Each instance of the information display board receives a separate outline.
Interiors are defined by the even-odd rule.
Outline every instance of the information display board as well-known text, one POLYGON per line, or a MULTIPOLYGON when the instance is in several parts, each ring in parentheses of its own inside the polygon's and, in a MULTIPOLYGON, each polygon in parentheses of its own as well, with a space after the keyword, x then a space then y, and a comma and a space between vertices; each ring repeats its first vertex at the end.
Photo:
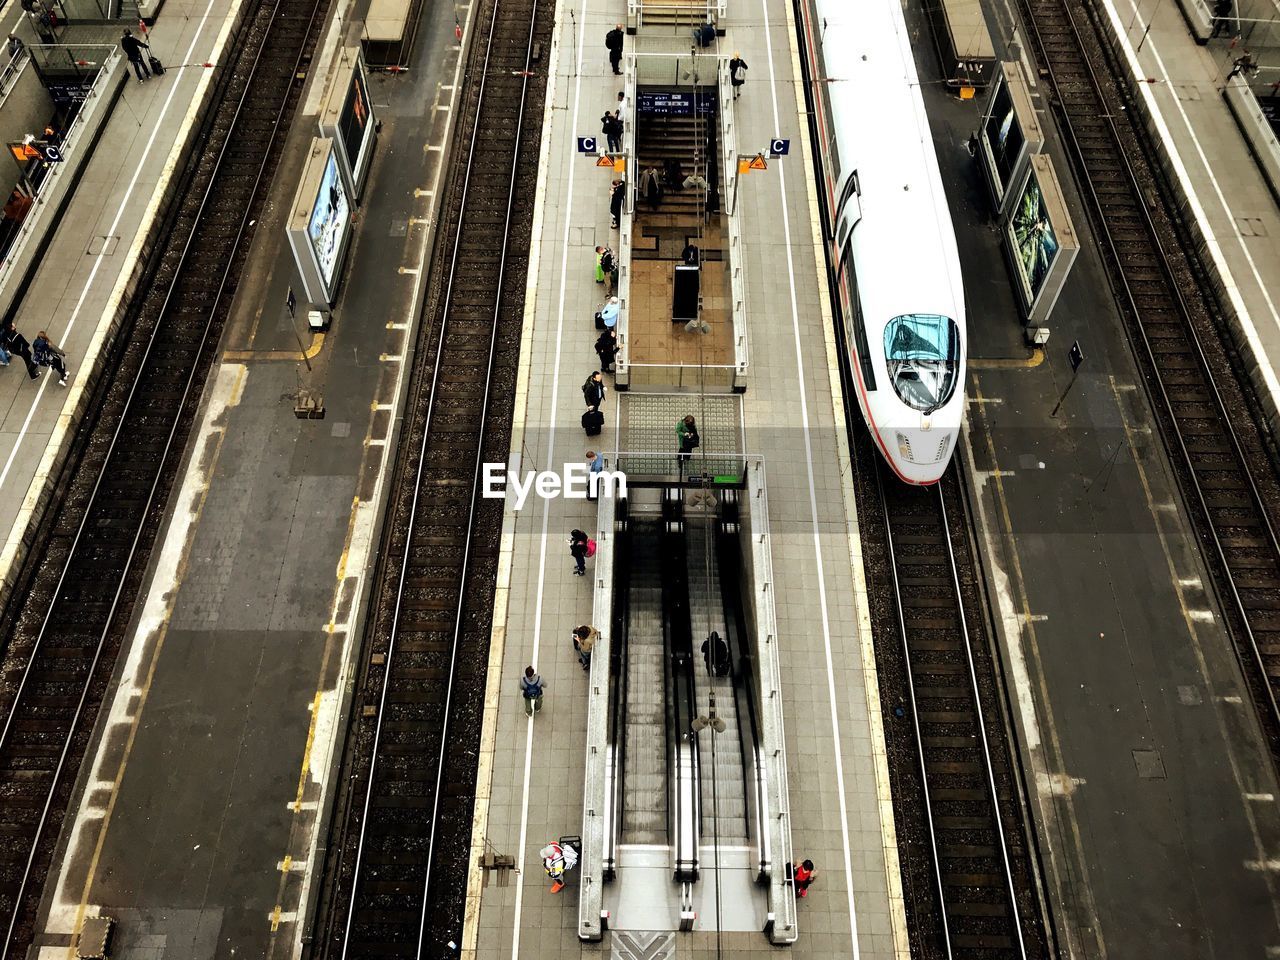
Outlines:
POLYGON ((1048 156, 1040 155, 1031 158, 1024 177, 1013 191, 1004 227, 1005 237, 1021 305, 1028 322, 1042 323, 1047 320, 1057 300, 1078 250, 1078 242, 1063 199, 1059 183, 1048 156))
POLYGON ((307 299, 314 305, 332 305, 341 279, 343 262, 351 233, 351 204, 339 165, 335 141, 327 138, 315 138, 294 199, 287 234, 307 299))
POLYGON ((1039 153, 1043 146, 1043 136, 1027 88, 1020 64, 1015 61, 1001 63, 991 88, 978 136, 978 158, 987 180, 997 212, 1004 215, 1010 200, 1010 187, 1021 180, 1028 157, 1039 153))
POLYGON ((320 134, 335 141, 338 162, 350 196, 354 201, 360 197, 371 164, 377 125, 369 93, 368 80, 360 48, 347 49, 334 78, 320 115, 320 134))
POLYGON ((705 90, 695 93, 693 89, 688 90, 638 90, 637 95, 637 113, 646 115, 669 116, 693 116, 696 103, 699 115, 714 115, 717 111, 716 94, 705 90))

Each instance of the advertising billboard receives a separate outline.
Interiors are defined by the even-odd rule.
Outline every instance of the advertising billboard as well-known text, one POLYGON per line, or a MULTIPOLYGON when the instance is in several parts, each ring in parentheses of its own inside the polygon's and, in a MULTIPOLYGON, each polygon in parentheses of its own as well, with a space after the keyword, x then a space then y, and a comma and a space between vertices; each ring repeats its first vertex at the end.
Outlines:
POLYGON ((1059 243, 1045 203, 1045 198, 1036 174, 1033 170, 1028 177, 1021 193, 1015 201, 1011 211, 1009 227, 1026 300, 1031 303, 1039 295, 1059 250, 1059 243))
POLYGON ((997 87, 993 98, 991 110, 984 126, 985 139, 994 171, 999 181, 1001 195, 1008 189, 1025 141, 1020 124, 1016 116, 1008 85, 1002 81, 997 87))
POLYGON ((353 173, 362 168, 366 147, 372 135, 372 114, 363 70, 358 66, 353 72, 346 99, 339 117, 338 132, 353 173))
POLYGON ((1004 226, 1006 246, 1025 319, 1031 323, 1042 323, 1047 320, 1062 290, 1080 247, 1050 157, 1041 154, 1033 156, 1023 168, 1027 173, 1010 188, 1008 210, 1004 226))
POLYGON ((340 146, 329 138, 315 138, 296 189, 286 232, 307 302, 316 305, 332 305, 343 275, 342 265, 352 231, 352 204, 338 159, 340 146))
POLYGON ((351 48, 340 61, 320 112, 319 125, 321 135, 334 140, 340 171, 345 178, 349 199, 354 203, 359 200, 371 162, 377 131, 377 120, 369 89, 369 83, 359 48, 351 48))
POLYGON ((320 271, 326 287, 332 288, 338 258, 350 219, 350 211, 345 189, 334 153, 330 151, 308 222, 307 233, 315 252, 320 271))

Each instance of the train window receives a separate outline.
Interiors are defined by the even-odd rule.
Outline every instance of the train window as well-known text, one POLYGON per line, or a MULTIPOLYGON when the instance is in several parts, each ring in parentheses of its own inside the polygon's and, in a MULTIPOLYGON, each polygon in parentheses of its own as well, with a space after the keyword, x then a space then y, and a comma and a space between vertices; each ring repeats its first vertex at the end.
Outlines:
POLYGON ((848 285, 851 315, 847 319, 846 327, 852 335, 854 342, 854 348, 860 368, 864 385, 868 391, 874 391, 876 386, 874 369, 871 360, 869 342, 867 338, 865 322, 858 291, 856 274, 852 264, 852 256, 850 248, 844 248, 841 260, 841 274, 847 279, 848 285))
POLYGON ((888 371, 896 393, 908 405, 927 414, 944 405, 954 393, 960 362, 960 331, 953 319, 944 316, 925 314, 910 314, 896 317, 885 326, 884 343, 888 371))
POLYGON ((855 169, 843 186, 836 204, 834 214, 838 219, 846 204, 855 190, 860 194, 857 171, 855 169))

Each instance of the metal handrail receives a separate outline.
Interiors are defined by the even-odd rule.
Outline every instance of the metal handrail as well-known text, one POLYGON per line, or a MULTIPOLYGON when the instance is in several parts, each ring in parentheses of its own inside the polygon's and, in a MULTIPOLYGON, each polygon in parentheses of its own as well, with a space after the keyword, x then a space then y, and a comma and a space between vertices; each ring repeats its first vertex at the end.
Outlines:
POLYGON ((761 723, 761 744, 766 770, 761 773, 766 778, 761 817, 767 825, 765 841, 771 843, 771 865, 784 864, 782 874, 776 869, 770 869, 770 904, 774 911, 772 939, 776 943, 793 943, 798 937, 795 890, 789 874, 793 854, 781 679, 770 532, 757 530, 756 519, 769 517, 764 465, 762 460, 750 459, 747 465, 748 492, 752 500, 757 501, 758 509, 748 504, 752 537, 762 548, 756 552, 763 568, 761 581, 755 583, 756 623, 758 661, 761 665, 760 703, 763 721, 767 713, 772 722, 761 723), (776 810, 769 809, 768 802, 771 796, 776 796, 776 810), (768 777, 771 772, 774 790, 768 790, 768 777))

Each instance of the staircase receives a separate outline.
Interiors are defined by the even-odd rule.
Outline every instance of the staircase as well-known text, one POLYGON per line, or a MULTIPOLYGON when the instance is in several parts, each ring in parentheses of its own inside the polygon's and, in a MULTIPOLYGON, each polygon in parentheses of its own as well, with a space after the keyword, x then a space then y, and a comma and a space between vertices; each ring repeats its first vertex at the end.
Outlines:
MULTIPOLYGON (((699 733, 699 754, 701 769, 702 838, 705 843, 713 842, 717 834, 721 845, 746 844, 748 837, 742 748, 732 676, 720 678, 709 675, 702 662, 697 675, 698 711, 705 716, 710 692, 715 694, 717 715, 727 723, 724 732, 715 734, 715 756, 713 761, 712 732, 709 727, 699 733), (713 775, 716 801, 713 805, 713 775)), ((712 519, 698 519, 687 524, 688 579, 695 651, 700 653, 701 644, 714 629, 723 638, 726 634, 712 519)))
POLYGON ((641 5, 641 23, 644 28, 665 27, 686 27, 691 32, 697 26, 714 19, 713 10, 714 5, 704 0, 644 0, 641 5))
MULTIPOLYGON (((704 206, 701 200, 701 190, 697 187, 686 190, 665 190, 661 204, 655 209, 638 197, 635 207, 636 232, 633 240, 632 255, 633 259, 678 260, 686 242, 693 242, 701 246, 703 261, 724 259, 726 234, 720 214, 711 214, 704 223, 704 206)), ((678 161, 685 177, 694 172, 696 159, 699 173, 707 174, 707 136, 719 137, 719 118, 713 114, 697 118, 690 116, 656 116, 645 114, 636 117, 637 186, 640 173, 651 167, 661 174, 668 158, 678 161)), ((723 208, 723 189, 718 192, 723 208)))
POLYGON ((621 839, 626 844, 668 844, 667 785, 666 684, 664 660, 662 585, 658 565, 657 522, 633 518, 627 661, 627 702, 622 706, 625 711, 625 768, 622 773, 624 794, 621 839))

